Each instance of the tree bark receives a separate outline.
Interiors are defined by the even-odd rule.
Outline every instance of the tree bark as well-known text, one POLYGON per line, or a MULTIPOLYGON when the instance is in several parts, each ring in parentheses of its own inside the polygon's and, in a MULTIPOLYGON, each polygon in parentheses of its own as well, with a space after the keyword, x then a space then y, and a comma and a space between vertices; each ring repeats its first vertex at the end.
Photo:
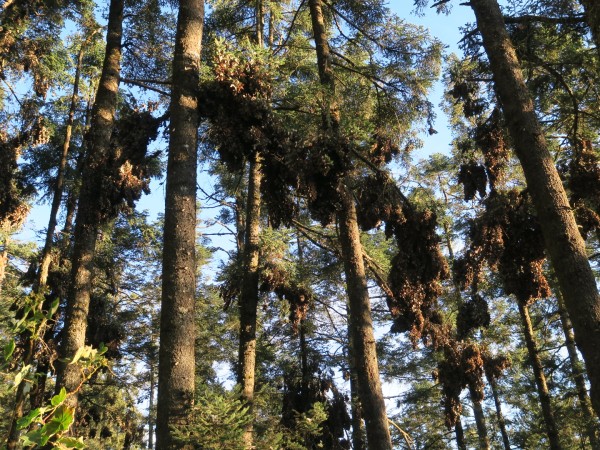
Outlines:
POLYGON ((364 269, 363 254, 354 201, 350 192, 341 187, 342 205, 337 214, 340 237, 340 242, 345 275, 349 309, 349 324, 351 343, 354 353, 354 364, 357 374, 359 396, 364 414, 368 448, 372 450, 384 450, 392 448, 385 403, 383 397, 380 379, 369 297, 364 269))
POLYGON ((479 397, 476 391, 469 385, 469 390, 470 396, 473 406, 474 416, 476 424, 477 431, 479 444, 479 449, 488 450, 490 446, 485 418, 485 416, 482 405, 482 401, 477 397, 479 397))
MULTIPOLYGON (((348 299, 350 344, 353 348, 359 395, 364 415, 368 450, 391 450, 392 448, 385 403, 381 388, 369 296, 364 266, 363 253, 353 195, 342 181, 338 187, 341 203, 336 214, 339 230, 341 251, 344 269, 348 299)), ((340 114, 335 95, 335 82, 331 65, 330 53, 321 0, 308 0, 315 42, 320 82, 323 88, 323 107, 322 112, 323 130, 331 134, 334 139, 339 139, 340 125, 340 114)))
POLYGON ((502 412, 501 403, 498 391, 497 381, 493 376, 486 371, 486 378, 491 389, 495 405, 497 419, 499 428, 500 428, 503 444, 505 450, 511 450, 509 437, 507 432, 505 419, 502 412))
POLYGON ((570 319, 566 310, 563 299, 559 292, 556 293, 561 323, 565 337, 565 342, 569 358, 573 378, 575 382, 578 397, 583 417, 586 424, 586 432, 587 436, 590 441, 590 447, 594 450, 600 450, 600 443, 598 437, 598 427, 590 399, 587 392, 585 377, 583 368, 577 352, 570 319))
POLYGON ((596 413, 600 414, 600 298, 595 278, 587 258, 585 244, 580 234, 553 159, 548 150, 543 131, 536 115, 532 98, 525 84, 518 59, 505 27, 497 0, 472 0, 470 4, 474 11, 494 78, 495 84, 517 155, 521 163, 532 198, 536 209, 549 256, 557 276, 575 332, 575 339, 585 361, 591 385, 591 399, 596 413))
MULTIPOLYGON (((111 151, 110 143, 117 103, 120 69, 123 13, 124 0, 111 0, 107 30, 107 44, 101 77, 92 113, 91 125, 88 136, 88 151, 84 164, 81 192, 79 198, 74 238, 74 248, 72 260, 71 285, 65 313, 65 321, 57 365, 56 392, 65 387, 68 392, 75 392, 80 386, 82 379, 81 372, 77 364, 68 364, 78 349, 84 345, 86 332, 92 280, 92 269, 98 231, 103 221, 99 213, 99 200, 102 187, 103 170, 111 151)), ((73 408, 77 405, 77 397, 76 393, 68 397, 67 404, 73 408)))
POLYGON ((355 365, 354 351, 350 342, 349 347, 350 384, 351 400, 352 439, 352 450, 366 450, 365 436, 364 435, 362 407, 359 396, 357 373, 355 365))
POLYGON ((173 431, 187 424, 194 399, 195 381, 195 304, 196 282, 196 193, 197 147, 199 120, 197 90, 201 60, 201 45, 204 15, 204 0, 180 0, 179 7, 172 78, 173 82, 170 110, 170 136, 166 186, 160 334, 159 365, 156 434, 157 450, 172 450, 192 447, 191 443, 178 443, 174 438, 173 431))
POLYGON ((455 425, 455 434, 457 446, 458 450, 467 450, 467 447, 464 435, 464 432, 460 418, 459 417, 455 425))
POLYGON ((528 307, 519 301, 519 310, 522 320, 523 330, 531 366, 533 370, 535 382, 537 389, 546 431, 549 441, 549 447, 554 450, 560 450, 561 448, 558 432, 551 404, 550 396, 547 385, 545 376, 539 355, 529 312, 528 307))
MULTIPOLYGON (((254 152, 250 161, 249 178, 246 211, 246 221, 244 245, 243 278, 239 302, 240 322, 239 365, 239 382, 241 386, 242 399, 250 407, 249 411, 252 415, 255 385, 257 311, 259 292, 258 286, 259 280, 258 268, 259 262, 260 216, 261 202, 260 192, 261 174, 261 165, 259 152, 254 152)), ((252 448, 253 442, 253 426, 251 421, 247 426, 244 433, 244 441, 247 448, 252 448)))

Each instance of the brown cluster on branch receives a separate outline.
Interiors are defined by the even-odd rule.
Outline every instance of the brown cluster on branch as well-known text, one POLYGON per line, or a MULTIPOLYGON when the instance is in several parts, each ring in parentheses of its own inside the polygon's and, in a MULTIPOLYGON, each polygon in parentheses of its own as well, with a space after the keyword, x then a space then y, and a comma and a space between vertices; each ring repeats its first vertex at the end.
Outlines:
POLYGON ((393 138, 378 130, 372 137, 372 141, 373 143, 369 149, 367 157, 371 163, 378 167, 380 167, 391 162, 394 157, 400 154, 401 150, 393 138))
MULTIPOLYGON (((398 201, 394 201, 397 197, 396 192, 397 188, 389 178, 382 174, 378 174, 364 177, 360 182, 356 190, 357 208, 357 215, 358 223, 362 230, 370 230, 379 227, 382 222, 389 223, 393 223, 399 226, 407 221, 404 210, 405 206, 398 201)), ((395 228, 386 226, 386 233, 389 237, 395 228)))
POLYGON ((392 232, 396 240, 399 250, 392 260, 388 280, 393 296, 387 298, 388 307, 394 318, 393 332, 409 332, 414 346, 421 337, 429 338, 435 346, 439 340, 438 333, 444 334, 441 315, 437 309, 437 299, 443 293, 442 281, 449 276, 448 266, 439 246, 439 238, 435 231, 436 227, 436 215, 429 210, 420 211, 405 208, 404 214, 405 220, 400 223, 386 223, 386 233, 392 232))
POLYGON ((291 276, 290 272, 276 263, 276 262, 267 261, 262 263, 259 269, 260 291, 265 292, 274 292, 280 300, 287 300, 290 307, 290 314, 289 319, 296 333, 301 322, 306 316, 312 303, 314 294, 311 289, 301 284, 291 276))
POLYGON ((484 371, 486 375, 489 380, 495 380, 499 379, 502 375, 504 371, 511 367, 511 361, 507 356, 503 355, 493 356, 488 352, 484 352, 484 371))
POLYGON ((17 160, 18 160, 22 147, 35 135, 35 125, 32 129, 19 134, 14 137, 9 137, 4 133, 0 131, 0 228, 12 228, 20 226, 25 220, 29 211, 29 207, 24 200, 33 193, 34 189, 22 176, 18 168, 17 160))
POLYGON ((116 120, 111 138, 111 152, 103 171, 99 213, 101 221, 114 217, 121 211, 130 210, 140 198, 143 193, 149 194, 150 177, 158 175, 160 166, 159 157, 160 151, 148 152, 149 143, 157 138, 158 131, 163 119, 153 117, 151 113, 146 111, 125 110, 120 117, 116 120))
POLYGON ((486 195, 487 177, 485 167, 475 161, 470 161, 460 165, 458 176, 458 182, 463 185, 464 191, 464 197, 465 201, 469 201, 475 198, 477 192, 482 199, 486 195))
POLYGON ((430 210, 418 211, 402 196, 393 182, 385 173, 380 172, 375 175, 364 177, 356 190, 357 204, 357 216, 360 227, 364 230, 373 229, 385 221, 385 232, 388 237, 394 236, 400 251, 392 259, 388 281, 392 294, 387 296, 387 304, 394 319, 393 332, 409 332, 414 345, 424 335, 429 338, 441 331, 442 319, 436 307, 436 300, 442 292, 441 281, 448 277, 448 268, 439 246, 440 239, 435 231, 437 223, 436 215, 430 210))
POLYGON ((600 154, 594 148, 591 141, 582 139, 579 143, 579 149, 569 163, 567 169, 568 178, 567 183, 571 196, 571 199, 581 233, 585 237, 592 232, 600 230, 600 154))
POLYGON ((494 109, 488 119, 482 124, 477 127, 474 132, 474 138, 484 158, 486 173, 491 191, 495 191, 498 182, 501 178, 509 157, 509 149, 506 140, 501 114, 498 109, 494 109))
POLYGON ((478 92, 478 87, 476 82, 472 81, 459 81, 454 83, 453 88, 448 92, 457 102, 461 102, 463 106, 463 112, 466 118, 482 115, 486 105, 484 101, 477 96, 478 92))
POLYGON ((459 340, 464 340, 469 334, 472 331, 479 328, 488 328, 491 319, 487 302, 478 294, 474 294, 470 299, 460 305, 456 320, 457 336, 459 340))
POLYGON ((290 225, 298 212, 294 196, 296 192, 305 197, 309 209, 313 217, 324 225, 333 223, 339 202, 338 188, 341 180, 351 169, 350 142, 338 136, 333 136, 329 133, 320 133, 314 136, 299 136, 285 127, 273 112, 269 102, 271 77, 260 60, 244 60, 234 57, 225 57, 215 62, 215 80, 200 85, 200 114, 208 120, 210 126, 207 135, 208 140, 218 151, 222 161, 230 171, 241 171, 251 155, 259 151, 263 157, 261 168, 262 174, 261 191, 263 202, 267 205, 272 226, 290 225))
MULTIPOLYGON (((314 298, 314 294, 312 290, 294 278, 292 273, 280 261, 278 255, 266 255, 263 252, 258 270, 259 274, 259 291, 263 293, 274 293, 279 299, 288 301, 290 308, 289 320, 296 333, 301 322, 307 315, 314 298)), ((239 298, 241 291, 243 272, 240 268, 241 264, 236 260, 225 269, 222 276, 223 282, 219 289, 220 294, 224 301, 224 306, 226 310, 232 302, 239 298)))
POLYGON ((494 109, 486 121, 475 127, 471 134, 471 138, 462 142, 461 146, 461 153, 469 159, 459 166, 458 182, 463 185, 465 201, 473 200, 478 193, 481 199, 486 196, 488 184, 491 192, 495 191, 498 183, 501 179, 509 156, 509 152, 505 137, 501 114, 498 109, 494 109), (473 144, 476 144, 477 149, 483 156, 484 164, 475 161, 473 154, 473 144))
POLYGON ((506 294, 514 294, 519 301, 526 304, 540 297, 547 297, 550 293, 549 285, 543 273, 543 265, 545 260, 544 245, 539 224, 534 214, 530 199, 526 192, 513 190, 505 192, 494 192, 484 202, 485 212, 479 217, 471 221, 469 234, 470 246, 463 256, 455 262, 455 279, 462 290, 470 286, 476 290, 486 263, 493 270, 497 270, 501 277, 506 294))
POLYGON ((437 368, 433 373, 433 378, 442 385, 443 401, 445 412, 445 423, 449 430, 456 424, 460 417, 462 410, 460 395, 463 389, 469 387, 474 396, 473 401, 482 401, 484 396, 484 384, 483 380, 484 368, 484 359, 480 348, 475 344, 469 344, 451 341, 444 346, 443 353, 443 358, 438 364, 437 368))
POLYGON ((282 424, 291 429, 295 429, 296 423, 300 414, 309 412, 316 402, 324 403, 328 418, 321 424, 321 435, 313 438, 314 442, 309 448, 325 448, 335 450, 349 449, 349 443, 345 438, 351 426, 351 420, 347 410, 347 397, 338 390, 332 374, 323 373, 313 361, 305 369, 310 373, 302 375, 297 371, 290 371, 284 375, 284 386, 282 416, 282 424))

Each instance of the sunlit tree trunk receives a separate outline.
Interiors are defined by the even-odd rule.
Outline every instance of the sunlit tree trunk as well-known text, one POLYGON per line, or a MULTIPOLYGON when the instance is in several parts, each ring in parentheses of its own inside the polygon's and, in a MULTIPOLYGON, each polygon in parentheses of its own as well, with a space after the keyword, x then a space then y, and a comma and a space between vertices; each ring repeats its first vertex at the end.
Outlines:
POLYGON ((587 258, 585 244, 580 234, 554 161, 548 149, 542 128, 536 115, 534 103, 525 83, 514 47, 507 33, 497 0, 472 0, 469 4, 475 12, 478 27, 494 78, 495 87, 498 94, 517 155, 521 163, 527 183, 539 220, 549 256, 557 277, 575 332, 575 339, 585 361, 591 385, 591 398, 596 414, 600 414, 600 298, 595 278, 587 258))
MULTIPOLYGON (((79 197, 74 236, 74 247, 72 259, 71 286, 67 301, 64 326, 59 351, 59 359, 56 365, 57 371, 56 388, 58 392, 64 386, 68 392, 77 391, 82 380, 81 371, 77 364, 68 363, 85 343, 92 279, 93 261, 98 231, 103 221, 99 211, 102 186, 102 169, 107 162, 111 151, 110 143, 117 104, 120 70, 122 29, 124 0, 111 0, 109 10, 106 53, 99 85, 92 113, 91 124, 87 139, 87 152, 84 164, 81 190, 79 197)), ((77 394, 68 397, 68 404, 73 407, 77 404, 77 394)))
POLYGON ((204 0, 180 0, 179 7, 173 66, 169 132, 170 136, 166 186, 160 336, 156 437, 157 450, 170 450, 194 447, 191 443, 182 444, 175 441, 173 432, 188 423, 194 398, 195 382, 195 352, 196 236, 196 193, 197 147, 199 121, 197 89, 199 80, 204 13, 204 0))
MULTIPOLYGON (((255 380, 257 320, 257 310, 259 294, 258 279, 260 224, 261 199, 260 194, 261 171, 260 155, 255 151, 250 162, 248 190, 247 198, 245 236, 244 244, 243 279, 239 302, 240 320, 239 365, 239 382, 241 386, 242 398, 249 407, 251 413, 254 400, 255 380)), ((253 438, 253 427, 251 421, 245 429, 244 441, 247 448, 252 448, 253 438)))
POLYGON ((348 329, 349 349, 350 388, 351 400, 352 439, 353 450, 365 450, 366 446, 363 423, 363 412, 361 402, 359 396, 357 373, 355 365, 355 358, 350 337, 350 331, 348 329))
MULTIPOLYGON (((354 366, 356 370, 359 394, 364 415, 368 449, 373 450, 387 450, 392 448, 386 409, 381 387, 369 297, 363 259, 363 252, 357 220, 356 210, 352 194, 343 183, 339 187, 340 205, 336 214, 340 238, 340 243, 348 298, 350 339, 354 354, 354 366)), ((308 0, 316 49, 320 82, 324 89, 324 106, 322 111, 323 129, 339 139, 339 128, 340 116, 335 97, 335 83, 331 66, 330 53, 321 0, 308 0)))

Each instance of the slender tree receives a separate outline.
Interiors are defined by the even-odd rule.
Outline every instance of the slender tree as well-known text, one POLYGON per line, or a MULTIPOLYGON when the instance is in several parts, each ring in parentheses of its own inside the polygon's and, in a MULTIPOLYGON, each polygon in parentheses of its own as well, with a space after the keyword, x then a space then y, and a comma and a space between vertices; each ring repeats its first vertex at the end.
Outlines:
POLYGON ((169 130, 170 134, 165 211, 162 289, 160 332, 157 420, 157 449, 162 450, 191 447, 176 443, 172 430, 186 424, 194 398, 194 367, 196 272, 196 193, 197 141, 199 121, 197 88, 199 80, 200 58, 204 16, 204 0, 180 0, 173 67, 169 130))
MULTIPOLYGON (((243 251, 243 278, 239 301, 240 307, 239 376, 242 397, 252 412, 252 407, 254 398, 255 382, 256 348, 257 310, 259 295, 259 275, 258 271, 259 263, 260 211, 260 182, 261 178, 260 165, 260 153, 256 151, 251 155, 246 211, 246 221, 243 251)), ((248 448, 252 448, 253 436, 253 429, 252 422, 248 422, 244 440, 248 448)))
MULTIPOLYGON (((119 81, 124 0, 110 0, 106 51, 99 85, 92 113, 90 130, 88 134, 87 153, 84 164, 82 186, 80 191, 74 236, 74 247, 72 259, 71 286, 65 313, 65 322, 59 352, 60 358, 57 364, 57 374, 56 385, 57 393, 63 386, 69 392, 74 392, 80 387, 82 375, 78 365, 68 363, 85 343, 92 280, 93 260, 100 225, 106 221, 101 203, 103 184, 103 169, 111 153, 111 138, 116 112, 119 81)), ((69 404, 74 407, 77 403, 77 394, 69 396, 69 404)))
MULTIPOLYGON (((363 254, 354 199, 345 181, 338 186, 341 203, 336 212, 349 305, 349 326, 357 376, 359 394, 365 417, 368 448, 382 450, 391 449, 391 441, 385 404, 381 388, 370 303, 363 259, 363 254)), ((321 0, 308 0, 316 49, 319 77, 323 90, 324 99, 322 113, 324 131, 340 146, 340 115, 335 96, 335 82, 331 62, 331 58, 321 0)))
POLYGON ((595 450, 600 448, 600 443, 598 439, 598 426, 587 390, 584 372, 576 347, 571 322, 567 312, 560 292, 556 292, 561 325, 565 336, 565 343, 569 357, 573 379, 574 379, 581 410, 586 426, 586 433, 589 440, 591 448, 595 450))

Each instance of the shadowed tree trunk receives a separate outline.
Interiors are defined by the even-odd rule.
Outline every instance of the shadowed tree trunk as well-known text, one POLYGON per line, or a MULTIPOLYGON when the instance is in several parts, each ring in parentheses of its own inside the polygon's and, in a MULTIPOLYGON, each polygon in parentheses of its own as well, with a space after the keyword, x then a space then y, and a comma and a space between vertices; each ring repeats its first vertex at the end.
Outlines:
POLYGON ((476 424, 477 431, 479 444, 479 449, 486 450, 490 448, 490 446, 485 418, 485 416, 482 405, 482 400, 480 396, 476 390, 471 386, 469 386, 469 392, 473 407, 474 416, 476 424))
POLYGON ((502 412, 501 403, 498 391, 497 381, 493 375, 487 371, 485 371, 487 381, 491 389, 495 405, 497 420, 499 428, 501 433, 503 444, 505 450, 511 450, 509 438, 508 433, 506 428, 506 424, 504 416, 502 412))
POLYGON ((596 0, 580 0, 580 3, 583 5, 585 13, 586 21, 590 28, 592 36, 596 45, 598 53, 600 54, 600 3, 596 0))
MULTIPOLYGON (((338 189, 341 204, 336 212, 349 308, 349 324, 350 344, 353 349, 359 396, 363 410, 367 437, 367 445, 370 450, 387 450, 392 448, 385 403, 381 388, 372 319, 363 258, 363 252, 357 220, 355 204, 352 194, 342 180, 338 189)), ((323 87, 324 105, 322 110, 323 130, 339 140, 340 115, 335 96, 335 83, 331 66, 330 53, 321 0, 308 0, 315 43, 320 82, 323 87)))
MULTIPOLYGON (((94 256, 98 231, 103 221, 99 203, 101 196, 103 173, 102 169, 106 164, 111 151, 110 143, 117 103, 120 69, 123 13, 124 0, 111 0, 107 29, 107 43, 102 72, 92 113, 91 124, 87 139, 87 153, 85 160, 75 228, 70 290, 67 301, 64 325, 57 364, 56 392, 64 386, 69 393, 77 390, 82 380, 81 371, 77 364, 67 363, 85 343, 92 277, 92 261, 94 256)), ((73 407, 78 403, 76 394, 68 397, 67 403, 73 407)))
POLYGON ((525 84, 518 59, 505 27, 501 11, 496 0, 472 0, 469 4, 474 11, 494 78, 495 87, 502 105, 517 156, 520 160, 539 220, 549 256, 557 277, 575 332, 575 339, 585 361, 591 385, 591 398, 596 414, 600 414, 600 298, 595 278, 587 258, 585 244, 580 234, 553 159, 548 150, 543 131, 536 115, 532 98, 525 84))
POLYGON ((456 423, 454 428, 455 432, 456 442, 458 450, 467 450, 467 446, 465 441, 464 432, 460 418, 459 418, 456 423))
POLYGON ((543 417, 550 448, 554 450, 558 450, 562 448, 560 442, 557 428, 551 404, 550 396, 538 351, 528 307, 519 301, 519 310, 522 320, 523 330, 529 357, 530 363, 534 373, 534 377, 542 410, 543 417))
POLYGON ((592 449, 596 450, 600 449, 600 443, 597 436, 598 428, 596 420, 587 391, 585 377, 583 368, 577 352, 570 319, 566 310, 563 299, 559 292, 555 292, 558 304, 561 323, 563 330, 573 378, 575 382, 578 397, 583 417, 586 423, 586 433, 592 449))
MULTIPOLYGON (((261 200, 260 193, 261 174, 260 169, 261 165, 259 152, 254 152, 250 162, 244 245, 243 278, 239 302, 240 318, 239 367, 239 382, 241 386, 242 398, 252 411, 255 386, 256 342, 257 318, 257 309, 259 294, 259 276, 258 272, 259 258, 260 219, 261 200)), ((251 421, 245 429, 244 441, 247 448, 252 448, 253 438, 253 426, 251 421)))
POLYGON ((160 337, 156 438, 157 450, 168 450, 192 448, 192 444, 175 443, 173 430, 187 424, 193 402, 195 383, 195 348, 196 238, 196 197, 197 141, 199 121, 197 88, 199 81, 200 59, 204 14, 204 0, 180 0, 179 7, 173 67, 169 133, 170 137, 166 187, 160 337))

